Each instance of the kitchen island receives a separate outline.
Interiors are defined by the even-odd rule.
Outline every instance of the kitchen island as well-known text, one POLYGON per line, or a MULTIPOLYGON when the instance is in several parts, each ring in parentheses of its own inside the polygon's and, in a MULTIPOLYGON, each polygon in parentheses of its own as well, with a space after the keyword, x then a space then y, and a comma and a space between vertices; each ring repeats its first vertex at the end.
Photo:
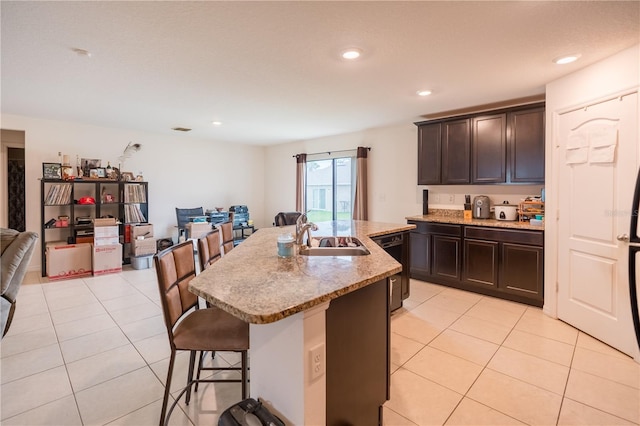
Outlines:
POLYGON ((368 424, 381 422, 381 406, 388 397, 389 387, 389 289, 386 278, 400 271, 402 266, 369 238, 414 229, 412 224, 390 224, 362 221, 335 221, 319 223, 313 236, 356 236, 371 253, 363 256, 315 256, 297 255, 290 258, 278 258, 277 253, 277 237, 284 232, 295 233, 295 227, 265 228, 259 230, 190 283, 190 290, 216 306, 250 323, 251 397, 260 398, 289 424, 333 424, 337 423, 368 424))

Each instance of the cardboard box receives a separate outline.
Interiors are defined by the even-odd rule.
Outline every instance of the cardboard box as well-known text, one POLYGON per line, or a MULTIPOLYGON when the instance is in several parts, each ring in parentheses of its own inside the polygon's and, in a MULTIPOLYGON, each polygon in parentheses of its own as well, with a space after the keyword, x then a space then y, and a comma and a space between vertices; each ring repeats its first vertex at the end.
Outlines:
POLYGON ((131 241, 131 254, 136 257, 148 255, 152 255, 156 253, 156 238, 146 238, 141 240, 136 239, 131 241))
POLYGON ((108 246, 118 244, 120 243, 119 236, 119 226, 118 226, 115 218, 105 218, 101 219, 94 219, 94 246, 108 246))
POLYGON ((142 236, 145 238, 149 238, 154 236, 153 231, 153 224, 143 224, 139 225, 130 225, 130 241, 136 240, 137 236, 142 236))
POLYGON ((187 231, 187 237, 190 238, 196 239, 209 232, 212 231, 212 227, 210 223, 201 223, 191 222, 187 223, 185 227, 187 231))
POLYGON ((92 256, 91 244, 68 244, 64 242, 52 242, 47 244, 46 249, 46 273, 50 280, 55 280, 82 277, 91 275, 92 271, 91 255, 92 256))
POLYGON ((101 275, 119 272, 122 271, 122 244, 113 244, 115 245, 99 246, 94 245, 92 250, 93 254, 93 275, 101 275))

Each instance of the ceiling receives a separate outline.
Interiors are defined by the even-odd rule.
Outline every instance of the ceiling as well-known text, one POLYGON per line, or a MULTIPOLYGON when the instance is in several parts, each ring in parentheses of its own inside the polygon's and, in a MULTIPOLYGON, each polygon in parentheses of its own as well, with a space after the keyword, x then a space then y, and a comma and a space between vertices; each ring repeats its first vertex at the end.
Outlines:
POLYGON ((175 133, 173 126, 193 129, 183 135, 216 141, 266 145, 316 138, 416 120, 426 114, 540 94, 547 83, 640 42, 640 2, 585 1, 431 2, 345 2, 142 1, 34 2, 1 1, 1 113, 69 121, 159 133, 175 133), (338 55, 345 47, 359 47, 363 53, 360 59, 349 62, 338 55), (551 62, 553 58, 570 53, 582 54, 576 63, 560 66, 551 62), (415 91, 426 88, 433 91, 432 96, 418 97, 415 91), (91 57, 76 54, 71 48, 87 49, 91 57), (212 126, 214 119, 223 122, 219 127, 212 126))

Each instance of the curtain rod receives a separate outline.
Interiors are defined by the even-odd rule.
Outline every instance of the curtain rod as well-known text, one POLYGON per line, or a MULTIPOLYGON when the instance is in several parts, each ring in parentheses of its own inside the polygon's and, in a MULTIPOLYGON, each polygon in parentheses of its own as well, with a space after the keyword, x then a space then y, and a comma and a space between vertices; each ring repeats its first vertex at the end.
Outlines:
MULTIPOLYGON (((312 155, 327 154, 331 155, 333 153, 348 152, 353 151, 357 151, 357 148, 353 148, 355 149, 341 150, 331 151, 312 153, 306 155, 312 155)), ((371 147, 364 147, 369 151, 371 151, 371 147)), ((294 158, 298 157, 299 154, 298 154, 291 156, 294 158)))

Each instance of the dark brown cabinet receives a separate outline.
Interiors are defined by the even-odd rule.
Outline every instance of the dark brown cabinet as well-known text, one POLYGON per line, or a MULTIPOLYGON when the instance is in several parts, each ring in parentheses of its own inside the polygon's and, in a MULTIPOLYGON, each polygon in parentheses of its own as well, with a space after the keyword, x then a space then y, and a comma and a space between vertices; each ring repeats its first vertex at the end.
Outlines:
POLYGON ((432 235, 432 276, 444 279, 458 281, 461 279, 461 238, 441 235, 432 235))
POLYGON ((416 225, 416 229, 411 231, 410 244, 411 261, 410 266, 410 277, 428 280, 434 278, 447 281, 460 281, 461 277, 462 235, 462 225, 441 224, 422 222, 408 222, 416 225))
POLYGON ((418 129, 418 184, 422 185, 441 184, 441 133, 442 125, 439 123, 421 126, 418 129))
POLYGON ((470 119, 449 121, 442 124, 442 184, 466 184, 470 183, 470 119))
POLYGON ((501 289, 512 294, 528 298, 532 298, 539 302, 542 307, 543 297, 543 248, 534 246, 508 243, 503 243, 501 252, 502 264, 500 286, 501 289))
POLYGON ((417 226, 411 233, 411 261, 410 270, 411 278, 424 280, 536 306, 543 306, 543 255, 543 231, 498 228, 414 221, 408 222, 417 226))
POLYGON ((545 109, 543 104, 537 104, 492 111, 468 116, 415 123, 418 127, 418 185, 449 184, 489 184, 544 183, 544 113, 545 109))
POLYGON ((485 241, 470 239, 465 239, 464 244, 464 264, 463 268, 464 274, 464 281, 469 284, 480 286, 486 288, 498 288, 499 258, 499 242, 485 241))
POLYGON ((508 117, 509 123, 509 182, 514 183, 544 183, 545 159, 545 107, 540 107, 511 112, 508 117))
POLYGON ((473 118, 472 149, 473 154, 472 165, 472 183, 477 184, 500 183, 506 182, 506 121, 507 123, 506 114, 496 114, 494 115, 484 116, 473 118))

